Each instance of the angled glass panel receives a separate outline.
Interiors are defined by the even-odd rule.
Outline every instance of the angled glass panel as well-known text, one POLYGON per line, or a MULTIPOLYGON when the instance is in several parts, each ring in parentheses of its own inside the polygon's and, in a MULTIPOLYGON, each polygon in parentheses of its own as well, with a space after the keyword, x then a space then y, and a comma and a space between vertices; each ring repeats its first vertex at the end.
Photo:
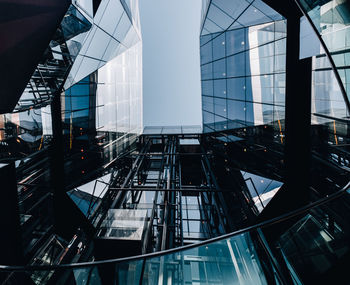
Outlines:
POLYGON ((75 0, 76 5, 80 8, 91 17, 93 17, 93 6, 92 2, 94 2, 91 0, 75 0))
POLYGON ((207 18, 208 18, 224 30, 225 30, 230 26, 233 21, 233 19, 226 13, 222 10, 220 9, 212 2, 211 6, 209 8, 208 15, 207 13, 207 18))
POLYGON ((241 173, 248 189, 251 196, 259 212, 261 212, 264 208, 281 187, 283 184, 282 182, 270 179, 266 177, 260 176, 249 172, 241 171, 241 173))
POLYGON ((206 111, 203 111, 203 120, 204 124, 209 124, 207 125, 214 124, 214 114, 206 111))
POLYGON ((202 46, 208 42, 212 39, 212 34, 208 34, 210 35, 201 35, 200 38, 200 46, 202 46))
POLYGON ((87 57, 82 57, 81 62, 81 63, 75 76, 74 77, 74 81, 77 82, 79 81, 88 75, 97 70, 100 63, 100 61, 87 57))
POLYGON ((131 26, 123 40, 123 45, 129 48, 138 43, 142 39, 140 39, 138 34, 135 29, 134 26, 131 26))
POLYGON ((114 31, 120 20, 124 11, 123 7, 119 1, 114 0, 110 0, 99 22, 95 22, 99 27, 110 35, 113 35, 114 31))
POLYGON ((123 42, 124 39, 128 32, 131 27, 131 24, 129 19, 126 13, 124 12, 119 22, 118 21, 118 25, 113 34, 113 37, 117 39, 118 41, 123 42))
POLYGON ((213 0, 212 3, 214 4, 222 10, 226 12, 231 18, 236 19, 237 19, 242 12, 246 9, 252 1, 240 0, 235 1, 227 0, 213 0))
POLYGON ((238 19, 239 23, 244 26, 246 26, 246 27, 269 22, 272 22, 273 20, 265 15, 258 9, 252 5, 248 7, 244 12, 238 19))
POLYGON ((272 8, 260 0, 255 0, 252 5, 258 9, 265 15, 273 21, 278 21, 283 19, 283 16, 281 15, 272 8))
POLYGON ((109 42, 102 58, 102 60, 107 61, 113 58, 118 54, 120 43, 113 38, 111 36, 109 39, 109 42))
MULTIPOLYGON (((306 1, 304 0, 300 2, 304 9, 305 9, 322 38, 327 48, 330 52, 339 73, 342 73, 341 79, 345 89, 348 91, 347 87, 350 81, 348 73, 343 71, 349 69, 348 65, 344 64, 344 60, 339 60, 340 57, 347 58, 348 49, 350 48, 350 5, 349 1, 343 0, 326 0, 321 2, 317 1, 306 1)), ((347 92, 348 99, 350 97, 349 92, 347 92)))
POLYGON ((203 30, 207 32, 201 34, 203 34, 204 35, 210 33, 210 34, 223 31, 223 27, 222 27, 218 25, 209 18, 207 17, 204 25, 203 30))
POLYGON ((102 59, 103 56, 105 52, 110 39, 110 36, 102 30, 98 28, 97 28, 94 35, 92 40, 85 54, 87 56, 98 60, 102 59))
POLYGON ((223 117, 215 115, 214 117, 215 123, 215 131, 219 131, 226 130, 227 128, 228 122, 226 117, 223 117))

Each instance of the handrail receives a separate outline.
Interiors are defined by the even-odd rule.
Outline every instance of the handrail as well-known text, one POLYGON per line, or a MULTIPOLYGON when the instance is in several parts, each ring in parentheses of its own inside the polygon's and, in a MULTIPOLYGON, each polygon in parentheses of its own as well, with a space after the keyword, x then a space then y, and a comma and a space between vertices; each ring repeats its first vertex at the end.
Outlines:
POLYGON ((239 234, 245 233, 263 227, 269 226, 292 218, 340 197, 350 189, 350 182, 348 182, 342 189, 334 193, 316 201, 285 214, 276 217, 236 231, 210 239, 197 243, 162 251, 128 257, 88 262, 54 265, 28 265, 22 266, 0 265, 0 272, 13 271, 21 272, 26 271, 42 271, 62 269, 71 269, 78 268, 101 265, 142 260, 179 252, 180 251, 186 250, 199 247, 205 245, 218 241, 230 238, 239 234))

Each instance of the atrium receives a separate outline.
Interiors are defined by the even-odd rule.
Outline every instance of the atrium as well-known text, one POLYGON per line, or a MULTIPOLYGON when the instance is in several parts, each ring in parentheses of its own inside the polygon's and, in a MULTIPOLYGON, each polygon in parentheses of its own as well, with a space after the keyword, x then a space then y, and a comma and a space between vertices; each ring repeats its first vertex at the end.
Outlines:
POLYGON ((2 66, 0 80, 0 170, 2 198, 0 204, 0 283, 5 285, 20 284, 67 284, 71 285, 146 284, 350 284, 347 272, 350 260, 350 1, 343 0, 202 0, 200 30, 196 36, 199 40, 202 125, 144 125, 142 22, 140 18, 139 0, 0 0, 0 57, 2 66))

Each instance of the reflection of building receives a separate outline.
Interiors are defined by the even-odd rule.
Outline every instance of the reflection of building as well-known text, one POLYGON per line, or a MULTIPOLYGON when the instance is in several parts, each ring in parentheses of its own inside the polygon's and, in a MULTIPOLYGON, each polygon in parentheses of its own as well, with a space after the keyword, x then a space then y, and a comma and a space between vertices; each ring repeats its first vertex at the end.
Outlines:
POLYGON ((347 268, 350 261, 349 200, 349 176, 350 166, 349 143, 348 54, 349 6, 346 1, 211 0, 203 1, 200 40, 203 126, 182 126, 142 127, 141 39, 137 0, 61 1, 49 0, 24 11, 36 15, 55 7, 55 12, 47 20, 46 40, 38 41, 37 47, 42 46, 41 58, 28 48, 36 62, 23 61, 24 69, 18 71, 18 89, 23 82, 19 102, 4 101, 0 121, 1 155, 0 176, 3 182, 0 221, 3 232, 0 245, 0 280, 7 284, 276 284, 347 284, 347 268), (24 267, 7 267, 2 264, 24 267))

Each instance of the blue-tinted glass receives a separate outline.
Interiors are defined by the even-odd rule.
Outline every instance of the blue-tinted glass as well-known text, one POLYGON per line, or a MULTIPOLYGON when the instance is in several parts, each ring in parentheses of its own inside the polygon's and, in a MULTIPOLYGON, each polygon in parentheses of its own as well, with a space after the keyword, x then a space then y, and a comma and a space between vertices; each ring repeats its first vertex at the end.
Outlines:
POLYGON ((273 119, 273 106, 271 105, 256 103, 251 103, 247 102, 246 105, 247 111, 249 110, 250 113, 247 112, 247 123, 250 123, 254 125, 261 125, 266 123, 270 123, 273 119))
POLYGON ((247 77, 247 80, 250 80, 250 84, 247 84, 246 95, 247 93, 247 100, 250 101, 258 102, 263 103, 273 103, 273 76, 271 75, 265 75, 261 76, 257 76, 247 77))
POLYGON ((246 110, 245 111, 246 117, 246 121, 247 125, 254 125, 254 112, 253 103, 247 102, 246 103, 246 107, 245 105, 246 110))
POLYGON ((212 79, 213 75, 212 70, 212 65, 214 64, 210 63, 208 64, 202 65, 201 68, 201 79, 204 80, 208 79, 212 79))
POLYGON ((202 97, 202 106, 203 110, 209 111, 210 112, 214 112, 213 97, 203 96, 202 97))
POLYGON ((203 123, 206 124, 214 124, 214 114, 204 111, 203 112, 203 123))
POLYGON ((244 76, 245 74, 245 68, 244 70, 245 62, 245 53, 240 53, 235 55, 234 55, 227 58, 227 76, 230 77, 244 76))
POLYGON ((286 37, 286 20, 282 20, 274 23, 275 27, 274 26, 275 36, 275 40, 286 37))
POLYGON ((224 130, 227 129, 227 119, 223 118, 219 116, 215 116, 215 130, 218 131, 224 130))
POLYGON ((224 79, 220 79, 222 80, 214 80, 214 96, 217 97, 226 98, 226 80, 224 79))
POLYGON ((249 27, 248 30, 249 48, 251 49, 265 44, 271 42, 275 40, 274 25, 274 23, 267 23, 265 24, 249 27))
POLYGON ((256 84, 253 85, 253 93, 255 92, 259 92, 259 89, 261 89, 261 102, 266 103, 273 103, 273 75, 265 75, 261 76, 258 76, 254 78, 257 79, 256 82, 252 81, 256 84))
POLYGON ((203 124, 203 132, 206 133, 212 132, 215 131, 214 125, 203 124))
POLYGON ((261 90, 262 96, 261 94, 262 99, 261 102, 273 104, 274 97, 273 90, 274 92, 273 88, 262 88, 261 90))
POLYGON ((228 14, 234 19, 235 19, 239 16, 242 11, 248 7, 250 0, 249 1, 243 0, 234 0, 236 1, 228 0, 213 0, 213 3, 228 14))
POLYGON ((245 95, 246 101, 253 101, 252 86, 252 78, 250 77, 246 77, 245 80, 245 95))
POLYGON ((251 26, 264 23, 271 22, 272 20, 261 12, 261 11, 252 5, 251 6, 247 8, 244 12, 239 18, 238 20, 240 24, 241 24, 244 26, 251 26))
POLYGON ((213 3, 212 3, 209 9, 207 17, 224 30, 228 28, 231 24, 233 21, 233 19, 221 10, 213 3))
POLYGON ((271 19, 275 21, 282 20, 283 18, 283 17, 269 6, 262 1, 260 0, 255 0, 253 4, 254 6, 255 7, 259 9, 262 13, 271 19))
POLYGON ((223 59, 213 62, 213 78, 225 78, 226 76, 226 64, 225 59, 223 59))
POLYGON ((272 123, 274 119, 273 114, 273 105, 262 104, 263 121, 264 124, 268 124, 272 123))
POLYGON ((210 34, 208 35, 204 35, 200 37, 200 45, 202 46, 212 39, 212 35, 210 34))
POLYGON ((227 117, 227 112, 226 101, 225 99, 215 98, 214 96, 214 108, 215 114, 220 116, 227 117))
POLYGON ((209 96, 213 96, 213 81, 211 80, 203 80, 202 83, 202 94, 205 95, 209 96))
POLYGON ((227 79, 227 97, 230 99, 234 99, 245 100, 245 78, 243 77, 239 77, 241 78, 233 78, 227 79))
POLYGON ((201 49, 201 53, 200 51, 201 57, 201 64, 204 64, 209 62, 213 60, 212 57, 212 41, 209 41, 209 42, 202 46, 201 49))
POLYGON ((220 32, 224 29, 223 28, 219 26, 209 18, 207 17, 205 21, 204 28, 208 33, 213 33, 220 32))
POLYGON ((273 43, 269 44, 253 49, 246 53, 246 66, 247 70, 250 70, 250 74, 252 75, 256 75, 273 73, 274 67, 274 55, 273 57, 274 52, 273 47, 274 47, 273 43))
POLYGON ((213 39, 213 60, 217 60, 217 59, 225 57, 225 35, 224 33, 213 39))
POLYGON ((244 50, 246 46, 245 33, 245 29, 236 29, 238 30, 233 30, 226 32, 226 54, 227 56, 240 52, 244 50))
POLYGON ((245 121, 245 102, 240 101, 228 100, 227 99, 228 115, 228 119, 233 120, 245 121))

